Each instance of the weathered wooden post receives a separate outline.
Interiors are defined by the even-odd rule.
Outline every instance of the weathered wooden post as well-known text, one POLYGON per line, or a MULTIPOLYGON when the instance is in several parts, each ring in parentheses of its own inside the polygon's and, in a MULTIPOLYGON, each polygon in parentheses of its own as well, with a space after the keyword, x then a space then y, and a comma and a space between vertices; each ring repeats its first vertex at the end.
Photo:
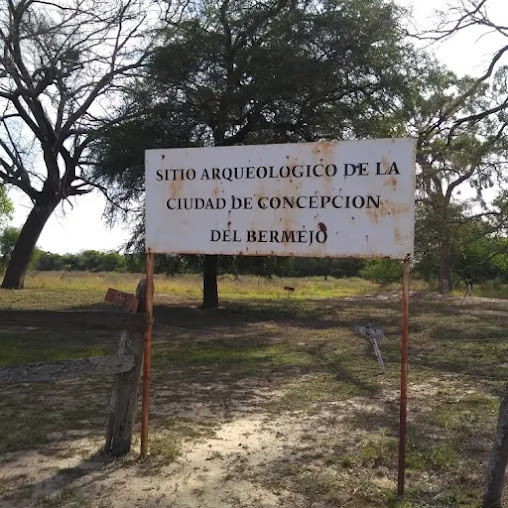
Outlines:
POLYGON ((501 508, 502 495, 508 458, 508 384, 505 388, 501 401, 494 444, 491 453, 488 469, 485 490, 483 497, 483 508, 501 508))
MULTIPOLYGON (((130 371, 117 374, 114 379, 106 434, 105 453, 115 457, 123 456, 130 451, 135 418, 137 394, 143 357, 143 347, 144 331, 132 328, 122 331, 117 356, 122 356, 128 353, 134 356, 134 366, 130 371)), ((136 298, 138 302, 137 313, 144 313, 146 309, 145 290, 146 280, 142 279, 139 283, 136 290, 136 298)))

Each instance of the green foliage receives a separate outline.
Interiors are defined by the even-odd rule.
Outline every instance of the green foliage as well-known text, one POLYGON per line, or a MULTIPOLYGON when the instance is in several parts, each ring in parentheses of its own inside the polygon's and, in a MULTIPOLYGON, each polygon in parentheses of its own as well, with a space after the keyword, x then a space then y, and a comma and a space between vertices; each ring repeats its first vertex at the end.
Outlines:
POLYGON ((36 268, 41 271, 57 271, 61 270, 72 271, 111 272, 123 272, 127 271, 128 262, 126 258, 120 254, 115 252, 103 252, 92 250, 88 250, 77 254, 69 254, 61 255, 48 252, 42 252, 39 257, 36 268))
MULTIPOLYGON (((305 258, 256 256, 221 256, 219 260, 219 274, 231 274, 236 276, 247 275, 255 275, 268 278, 289 276, 300 277, 317 276, 343 278, 358 277, 366 261, 358 259, 305 258)), ((184 255, 155 255, 155 272, 171 274, 200 273, 202 269, 202 256, 184 255)), ((141 258, 132 255, 136 260, 141 258)), ((140 271, 145 270, 143 264, 140 271)))
POLYGON ((316 258, 294 258, 292 261, 291 273, 296 277, 319 276, 341 278, 358 277, 362 268, 364 267, 365 261, 361 259, 336 259, 328 258, 324 259, 316 258))
POLYGON ((503 235, 503 231, 499 224, 502 215, 495 218, 475 217, 462 206, 450 205, 448 211, 449 224, 445 226, 440 218, 434 211, 428 201, 418 204, 417 211, 416 234, 416 244, 417 250, 415 271, 427 281, 439 277, 439 254, 440 236, 446 226, 449 236, 448 240, 451 268, 460 282, 477 284, 488 281, 497 280, 501 282, 508 282, 508 238, 503 235))
POLYGON ((0 229, 2 229, 12 217, 12 214, 14 210, 13 204, 6 194, 5 187, 0 184, 0 229))
POLYGON ((126 271, 132 273, 141 273, 145 271, 145 257, 141 254, 128 254, 128 253, 124 255, 126 266, 126 271))
POLYGON ((7 265, 17 240, 19 235, 19 229, 12 227, 7 227, 0 232, 0 272, 4 271, 7 265))
POLYGON ((508 238, 491 233, 490 225, 482 221, 477 220, 466 223, 457 232, 453 244, 453 268, 463 281, 467 282, 478 283, 497 279, 504 282, 508 282, 508 238))
POLYGON ((19 235, 19 230, 13 227, 6 227, 0 234, 0 269, 2 272, 5 268, 12 252, 14 248, 16 242, 19 235))
MULTIPOLYGON (((294 276, 298 277, 319 276, 341 278, 357 277, 365 262, 363 260, 347 259, 294 258, 288 257, 280 258, 261 256, 252 257, 244 256, 224 256, 220 258, 219 273, 237 276, 248 275, 254 275, 268 278, 294 276)), ((36 249, 31 266, 39 271, 79 271, 102 272, 120 272, 143 273, 145 269, 145 257, 143 253, 123 254, 90 250, 75 254, 67 254, 61 255, 36 249)), ((155 273, 173 275, 194 274, 201 273, 203 256, 191 255, 160 255, 155 256, 155 273)))
MULTIPOLYGON (((305 258, 258 256, 221 256, 219 262, 219 273, 237 275, 255 275, 270 278, 276 276, 280 277, 287 276, 305 277, 310 276, 329 276, 338 278, 357 277, 364 264, 364 260, 352 259, 337 259, 305 258)), ((203 256, 193 255, 155 255, 155 272, 171 274, 200 273, 202 269, 202 262, 203 256)), ((133 255, 133 259, 140 259, 139 256, 133 255)), ((144 266, 139 271, 144 271, 144 266)))
POLYGON ((364 268, 360 272, 360 276, 368 280, 379 283, 382 287, 400 281, 402 278, 402 264, 398 261, 386 259, 381 260, 371 260, 367 261, 364 268))
MULTIPOLYGON (((13 227, 7 227, 0 231, 0 272, 3 272, 6 268, 20 234, 20 230, 13 227)), ((42 253, 41 249, 35 248, 31 255, 30 260, 28 265, 28 269, 33 269, 37 267, 38 261, 42 253)))

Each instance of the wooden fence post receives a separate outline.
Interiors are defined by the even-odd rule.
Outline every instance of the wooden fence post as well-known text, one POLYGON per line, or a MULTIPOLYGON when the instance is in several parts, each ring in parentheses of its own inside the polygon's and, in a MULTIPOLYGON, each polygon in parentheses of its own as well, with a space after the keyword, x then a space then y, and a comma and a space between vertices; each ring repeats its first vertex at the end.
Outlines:
MULTIPOLYGON (((137 394, 143 357, 143 345, 144 333, 137 330, 129 329, 122 331, 118 352, 120 356, 128 353, 134 356, 134 367, 129 371, 115 375, 110 405, 109 416, 106 433, 105 453, 115 457, 123 456, 130 451, 136 411, 137 394)), ((146 309, 145 290, 146 282, 144 278, 139 283, 136 290, 136 297, 139 301, 137 313, 144 313, 146 309)))
POLYGON ((506 385, 501 400, 494 443, 492 449, 488 469, 485 489, 483 497, 483 508, 501 508, 502 504, 502 496, 505 477, 505 473, 508 459, 508 385, 506 385))

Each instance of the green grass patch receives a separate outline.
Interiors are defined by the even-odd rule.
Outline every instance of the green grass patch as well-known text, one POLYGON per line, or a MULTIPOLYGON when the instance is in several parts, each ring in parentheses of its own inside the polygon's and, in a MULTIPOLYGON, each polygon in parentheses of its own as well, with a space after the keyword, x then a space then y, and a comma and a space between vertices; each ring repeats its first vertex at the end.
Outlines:
MULTIPOLYGON (((0 289, 0 308, 4 309, 23 310, 30 310, 35 309, 46 310, 77 310, 97 308, 98 305, 105 309, 109 307, 103 303, 107 289, 95 290, 51 289, 34 289, 12 290, 0 289)), ((135 292, 131 288, 130 292, 135 292)))
POLYGON ((427 484, 422 484, 418 486, 407 486, 404 497, 399 497, 395 492, 386 490, 384 494, 385 501, 388 508, 478 508, 480 505, 480 499, 477 492, 465 485, 450 484, 444 489, 437 490, 431 487, 427 484))
POLYGON ((98 346, 94 346, 86 347, 86 345, 70 347, 66 346, 58 347, 27 347, 27 341, 19 341, 13 338, 3 339, 0 334, 0 344, 2 349, 0 357, 0 365, 12 365, 36 362, 44 362, 64 360, 91 357, 101 357, 106 355, 111 352, 109 348, 98 346))
POLYGON ((499 399, 489 395, 479 394, 467 394, 457 400, 448 404, 439 411, 437 415, 437 422, 446 430, 452 433, 468 434, 472 436, 479 430, 492 425, 493 421, 493 415, 497 414, 499 407, 499 399))
POLYGON ((398 446, 398 440, 394 437, 388 435, 388 429, 382 429, 378 435, 371 436, 365 440, 361 447, 360 456, 361 462, 363 466, 375 468, 380 467, 389 467, 394 465, 394 460, 398 446))
POLYGON ((195 441, 206 438, 212 438, 215 434, 214 425, 209 422, 205 423, 197 422, 187 418, 167 418, 157 422, 153 427, 150 437, 148 451, 149 455, 147 459, 138 461, 138 469, 141 475, 153 475, 158 473, 162 467, 170 465, 173 462, 181 455, 183 443, 187 441, 195 441))
POLYGON ((456 448, 450 443, 444 442, 432 444, 421 438, 423 436, 412 436, 408 438, 407 449, 408 451, 406 461, 407 468, 410 473, 415 471, 426 472, 432 471, 435 472, 442 472, 454 468, 458 468, 459 464, 460 455, 456 448))
POLYGON ((32 411, 24 413, 21 422, 19 420, 20 415, 12 410, 7 409, 3 411, 0 420, 0 453, 11 451, 26 449, 35 449, 43 445, 49 441, 48 436, 48 431, 59 429, 60 423, 53 422, 51 418, 43 414, 38 414, 32 411))
POLYGON ((269 345, 259 345, 253 344, 244 346, 235 344, 229 345, 223 342, 219 341, 209 345, 187 345, 183 344, 166 346, 160 345, 155 345, 153 364, 158 368, 174 367, 179 368, 192 366, 213 367, 221 368, 226 367, 233 368, 237 367, 243 370, 262 369, 293 366, 311 365, 312 357, 304 351, 295 351, 289 344, 269 345))

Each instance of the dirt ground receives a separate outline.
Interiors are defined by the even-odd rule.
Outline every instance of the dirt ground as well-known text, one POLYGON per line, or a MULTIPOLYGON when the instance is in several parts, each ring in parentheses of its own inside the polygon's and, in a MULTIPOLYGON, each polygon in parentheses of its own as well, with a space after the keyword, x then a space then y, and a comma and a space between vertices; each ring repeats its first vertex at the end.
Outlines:
MULTIPOLYGON (((498 396, 508 373, 508 302, 412 295, 407 493, 403 500, 396 497, 400 317, 400 304, 397 294, 384 296, 307 301, 225 302, 223 310, 205 313, 187 302, 175 302, 163 295, 157 299, 154 345, 149 459, 139 459, 139 439, 135 437, 131 454, 114 461, 101 455, 111 379, 95 379, 3 386, 0 402, 0 507, 75 507, 274 508, 478 506, 497 414, 498 396), (354 334, 354 324, 367 322, 382 326, 387 337, 380 343, 388 373, 382 375, 368 343, 354 334)), ((116 338, 85 332, 71 339, 52 335, 51 351, 69 351, 75 342, 90 348, 114 349, 116 338)), ((50 332, 43 329, 21 330, 1 327, 0 343, 11 344, 15 337, 27 348, 39 348, 50 332)))

